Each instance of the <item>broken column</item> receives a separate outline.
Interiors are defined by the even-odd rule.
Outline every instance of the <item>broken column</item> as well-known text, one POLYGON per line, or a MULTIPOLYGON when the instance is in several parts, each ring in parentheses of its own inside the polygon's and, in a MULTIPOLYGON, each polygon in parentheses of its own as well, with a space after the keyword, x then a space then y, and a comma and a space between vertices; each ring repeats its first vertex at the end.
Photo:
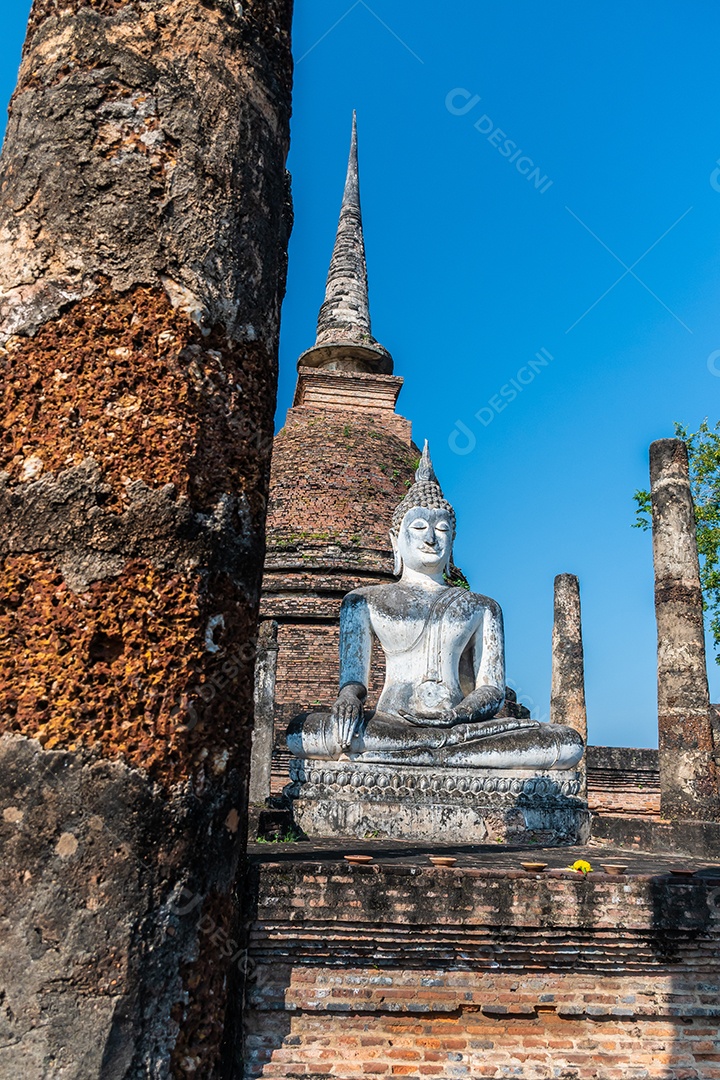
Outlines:
POLYGON ((255 665, 254 717, 249 796, 249 802, 252 807, 264 807, 265 801, 270 796, 272 758, 274 743, 275 688, 278 654, 278 623, 274 620, 266 620, 260 624, 255 665))
POLYGON ((276 385, 278 330, 291 214, 285 165, 289 137, 291 0, 146 0, 141 3, 34 0, 0 165, 0 719, 0 893, 3 897, 0 953, 5 1015, 0 1074, 35 1080, 48 1076, 227 1076, 232 1047, 234 926, 236 877, 244 836, 252 718, 252 674, 276 385))
MULTIPOLYGON (((561 574, 556 576, 554 583, 554 618, 552 640, 552 672, 550 710, 550 723, 570 726, 579 732, 587 746, 587 716, 585 695, 584 662, 579 584, 578 578, 571 574, 561 574)), ((582 779, 581 797, 586 797, 587 778, 585 757, 577 767, 582 779)))
POLYGON ((687 446, 681 439, 663 439, 650 444, 650 458, 655 584, 655 603, 658 640, 658 717, 661 806, 663 818, 717 820, 719 804, 706 664, 702 595, 700 583, 694 507, 690 488, 687 446))

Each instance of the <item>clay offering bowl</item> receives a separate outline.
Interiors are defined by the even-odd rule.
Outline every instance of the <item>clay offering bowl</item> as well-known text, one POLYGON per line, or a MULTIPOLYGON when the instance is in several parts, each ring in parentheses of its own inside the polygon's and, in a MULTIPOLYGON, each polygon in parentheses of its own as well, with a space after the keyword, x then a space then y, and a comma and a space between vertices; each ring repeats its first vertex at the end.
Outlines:
POLYGON ((604 872, 610 875, 620 875, 624 874, 627 869, 627 865, 607 864, 603 864, 603 868, 604 872))
POLYGON ((434 855, 428 856, 429 860, 433 865, 438 866, 450 867, 455 866, 457 861, 455 857, 434 855))
POLYGON ((545 870, 548 864, 541 862, 521 862, 521 867, 528 872, 541 872, 545 870))
POLYGON ((352 854, 344 856, 345 860, 352 864, 365 864, 373 861, 373 857, 365 854, 352 854))

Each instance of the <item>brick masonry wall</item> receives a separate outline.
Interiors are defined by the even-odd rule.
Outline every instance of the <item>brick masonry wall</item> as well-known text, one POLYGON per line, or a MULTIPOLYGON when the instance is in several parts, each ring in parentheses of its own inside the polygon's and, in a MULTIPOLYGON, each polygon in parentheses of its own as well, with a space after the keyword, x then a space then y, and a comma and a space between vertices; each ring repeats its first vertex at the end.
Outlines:
POLYGON ((685 881, 645 874, 617 879, 600 873, 584 877, 553 872, 540 877, 516 871, 306 862, 267 864, 256 868, 245 1020, 245 1078, 393 1076, 557 1078, 561 1080, 619 1080, 626 1077, 720 1079, 717 1021, 720 1011, 718 972, 720 880, 685 881))
POLYGON ((660 782, 657 750, 619 747, 588 746, 587 753, 588 801, 592 814, 650 818, 658 818, 660 813, 660 782))
POLYGON ((288 1078, 392 1076, 449 1078, 520 1077, 524 1080, 623 1080, 637 1078, 713 1080, 719 1076, 716 1021, 691 1020, 689 1024, 660 1018, 619 1021, 598 1015, 586 1020, 563 1016, 551 1008, 538 1014, 531 1006, 524 1015, 521 1004, 513 1016, 499 1017, 481 1010, 463 1010, 460 1016, 370 1016, 338 1014, 328 1023, 328 1017, 273 1015, 264 1038, 253 1047, 258 1063, 245 1074, 276 1080, 288 1078), (272 1060, 263 1067, 259 1063, 266 1050, 275 1047, 282 1036, 286 1049, 272 1049, 272 1060))
MULTIPOLYGON (((279 645, 277 684, 284 687, 292 687, 293 703, 303 708, 331 705, 337 696, 339 669, 339 625, 334 624, 285 624, 279 627, 278 641, 279 645)), ((371 668, 371 684, 368 690, 368 706, 373 707, 377 700, 384 680, 384 656, 379 646, 374 652, 371 668)))
MULTIPOLYGON (((284 564, 295 564, 295 569, 319 565, 330 571, 345 568, 362 572, 363 568, 390 575, 392 567, 388 535, 391 513, 407 492, 420 453, 416 447, 387 428, 387 422, 358 411, 296 407, 289 411, 286 425, 274 440, 267 524, 267 570, 275 576, 284 564)), ((278 584, 273 578, 268 587, 278 584)))

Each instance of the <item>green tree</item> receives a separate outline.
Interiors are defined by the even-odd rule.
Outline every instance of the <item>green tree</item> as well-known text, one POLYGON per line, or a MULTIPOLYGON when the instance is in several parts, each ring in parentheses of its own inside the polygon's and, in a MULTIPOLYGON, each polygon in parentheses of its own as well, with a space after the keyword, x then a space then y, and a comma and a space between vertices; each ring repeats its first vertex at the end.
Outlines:
MULTIPOLYGON (((706 419, 701 423, 697 432, 690 434, 685 426, 675 422, 675 437, 686 441, 688 452, 691 487, 694 500, 700 568, 700 576, 705 608, 716 651, 715 661, 720 665, 720 421, 711 430, 706 419)), ((646 530, 651 527, 651 499, 649 491, 637 490, 634 496, 637 507, 637 518, 634 527, 646 530)))

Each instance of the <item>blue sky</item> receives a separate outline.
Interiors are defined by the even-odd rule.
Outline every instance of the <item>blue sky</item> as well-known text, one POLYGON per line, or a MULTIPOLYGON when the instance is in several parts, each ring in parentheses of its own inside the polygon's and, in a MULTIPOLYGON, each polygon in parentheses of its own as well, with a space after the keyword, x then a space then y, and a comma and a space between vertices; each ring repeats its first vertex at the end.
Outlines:
MULTIPOLYGON (((436 470, 459 515, 456 557, 476 590, 496 597, 505 610, 509 678, 538 717, 548 715, 553 578, 560 571, 579 574, 583 605, 590 740, 596 743, 656 746, 655 641, 650 537, 633 529, 633 490, 646 484, 649 441, 672 433, 674 419, 692 426, 720 414, 720 92, 716 58, 720 12, 714 0, 583 3, 467 2, 449 8, 423 0, 299 0, 295 20, 296 75, 291 157, 296 218, 282 331, 278 427, 291 403, 297 355, 312 343, 342 192, 352 107, 358 110, 361 179, 374 334, 395 356, 396 373, 406 378, 398 410, 412 420, 416 442, 429 437, 436 470)), ((27 8, 21 3, 5 13, 0 89, 6 101, 14 83, 27 8)), ((720 667, 709 662, 713 700, 720 700, 720 667)))

